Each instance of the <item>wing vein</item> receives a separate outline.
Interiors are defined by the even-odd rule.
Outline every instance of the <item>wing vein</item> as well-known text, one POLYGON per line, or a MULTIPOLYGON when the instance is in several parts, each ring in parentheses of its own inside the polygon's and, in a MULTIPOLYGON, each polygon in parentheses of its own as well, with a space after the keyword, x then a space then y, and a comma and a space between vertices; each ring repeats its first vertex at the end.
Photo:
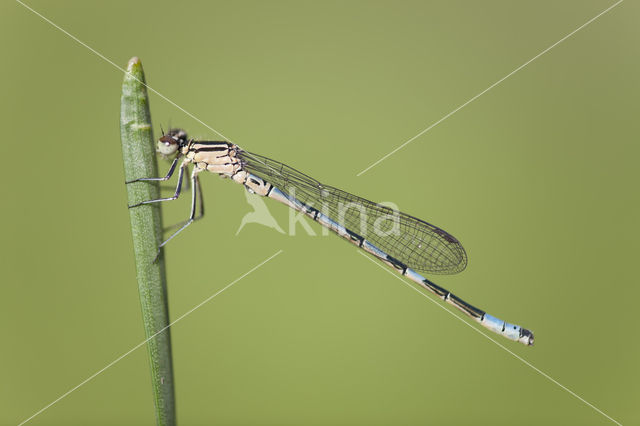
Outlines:
POLYGON ((376 203, 331 186, 325 185, 285 164, 260 155, 240 150, 238 154, 244 169, 272 184, 283 192, 316 209, 347 229, 362 236, 388 254, 402 262, 415 271, 429 272, 435 274, 452 274, 460 272, 467 266, 467 256, 465 250, 457 239, 443 229, 417 218, 376 203))

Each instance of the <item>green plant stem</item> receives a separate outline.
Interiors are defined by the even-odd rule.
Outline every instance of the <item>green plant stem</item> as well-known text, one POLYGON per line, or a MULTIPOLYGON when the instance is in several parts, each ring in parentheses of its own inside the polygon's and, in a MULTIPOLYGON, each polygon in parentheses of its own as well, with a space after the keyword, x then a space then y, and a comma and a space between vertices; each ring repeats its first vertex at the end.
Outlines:
MULTIPOLYGON (((175 425, 175 405, 169 323, 167 289, 163 254, 154 262, 162 236, 162 221, 159 203, 154 203, 129 209, 131 224, 138 285, 144 325, 151 368, 152 384, 156 413, 157 425, 175 425)), ((129 61, 122 88, 120 126, 126 182, 143 177, 158 177, 157 162, 149 108, 149 104, 142 65, 139 59, 135 57, 129 61)), ((159 198, 159 187, 157 182, 137 182, 126 185, 129 205, 145 200, 159 198)))

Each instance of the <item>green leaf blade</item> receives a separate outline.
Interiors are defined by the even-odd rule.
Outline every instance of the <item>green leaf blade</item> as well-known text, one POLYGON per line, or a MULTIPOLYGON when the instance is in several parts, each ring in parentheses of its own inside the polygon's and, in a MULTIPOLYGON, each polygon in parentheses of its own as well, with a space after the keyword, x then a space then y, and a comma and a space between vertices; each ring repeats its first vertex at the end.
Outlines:
MULTIPOLYGON (((145 331, 148 340, 147 344, 150 361, 157 425, 175 425, 175 405, 167 290, 164 259, 163 255, 154 263, 159 244, 162 240, 162 220, 160 206, 158 202, 129 209, 130 215, 137 279, 145 331)), ((134 57, 129 61, 122 86, 120 126, 125 176, 126 181, 144 177, 157 177, 158 172, 149 103, 142 64, 138 58, 134 57)), ((126 185, 129 204, 135 204, 144 200, 157 199, 160 195, 158 182, 137 182, 126 185)))

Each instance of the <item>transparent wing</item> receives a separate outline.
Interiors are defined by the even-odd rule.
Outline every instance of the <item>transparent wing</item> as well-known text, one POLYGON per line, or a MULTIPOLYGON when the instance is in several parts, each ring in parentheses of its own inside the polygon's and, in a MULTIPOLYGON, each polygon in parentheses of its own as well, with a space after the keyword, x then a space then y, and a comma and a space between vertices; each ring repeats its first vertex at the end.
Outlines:
POLYGON ((260 155, 240 150, 238 155, 247 171, 265 180, 283 192, 314 208, 351 231, 360 235, 376 246, 414 270, 438 274, 452 274, 460 272, 466 267, 467 261, 466 253, 460 242, 446 231, 417 218, 324 184, 284 164, 260 155))

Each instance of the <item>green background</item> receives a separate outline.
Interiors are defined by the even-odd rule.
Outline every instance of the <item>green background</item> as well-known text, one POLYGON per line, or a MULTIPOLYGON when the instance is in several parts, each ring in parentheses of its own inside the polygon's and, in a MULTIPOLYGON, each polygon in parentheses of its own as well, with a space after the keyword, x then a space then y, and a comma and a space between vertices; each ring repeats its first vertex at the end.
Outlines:
MULTIPOLYGON (((325 182, 377 201, 393 201, 404 211, 441 226, 462 240, 470 258, 468 269, 457 276, 433 277, 438 284, 494 315, 534 330, 537 344, 531 349, 496 336, 499 342, 623 424, 640 424, 640 344, 637 338, 639 209, 638 183, 639 6, 627 0, 360 177, 355 174, 613 4, 609 1, 467 2, 51 2, 30 1, 32 7, 122 67, 135 54, 142 59, 148 84, 244 148, 281 160, 325 182)), ((402 284, 335 236, 308 236, 299 226, 295 238, 252 223, 235 236, 242 217, 251 210, 241 187, 213 176, 202 176, 208 215, 167 246, 170 314, 175 319, 279 250, 284 252, 172 327, 178 423, 228 425, 612 424, 609 420, 402 284)), ((3 144, 0 274, 0 424, 18 424, 144 339, 134 268, 118 127, 122 73, 17 3, 6 1, 0 7, 3 144)), ((29 425, 155 424, 147 352, 142 347, 31 421, 29 425)), ((160 125, 180 125, 198 138, 220 137, 152 93, 151 108, 157 136, 160 125)), ((183 219, 189 211, 187 199, 164 206, 166 224, 183 219)), ((266 200, 276 220, 287 230, 289 214, 285 206, 266 200)))

